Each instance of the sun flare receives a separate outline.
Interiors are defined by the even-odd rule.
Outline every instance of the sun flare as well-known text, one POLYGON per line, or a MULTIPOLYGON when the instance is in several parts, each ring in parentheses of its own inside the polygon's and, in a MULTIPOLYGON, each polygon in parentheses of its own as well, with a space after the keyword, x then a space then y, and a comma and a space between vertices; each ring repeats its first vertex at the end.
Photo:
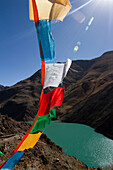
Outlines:
POLYGON ((109 4, 113 3, 113 0, 100 0, 104 3, 111 3, 109 4))

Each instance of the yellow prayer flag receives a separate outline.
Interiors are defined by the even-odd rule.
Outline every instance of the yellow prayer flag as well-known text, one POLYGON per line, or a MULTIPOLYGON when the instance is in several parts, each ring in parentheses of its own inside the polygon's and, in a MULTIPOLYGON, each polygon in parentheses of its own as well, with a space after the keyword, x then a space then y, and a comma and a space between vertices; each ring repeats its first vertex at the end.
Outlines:
POLYGON ((33 148, 38 141, 42 133, 40 132, 37 134, 29 134, 22 144, 19 148, 18 151, 24 151, 26 149, 33 148))
POLYGON ((35 17, 37 12, 38 19, 41 20, 52 20, 57 19, 62 21, 67 14, 71 8, 71 5, 69 0, 29 0, 29 16, 30 20, 36 20, 35 17))
POLYGON ((29 0, 29 16, 30 20, 34 20, 34 18, 33 5, 32 0, 29 0))
POLYGON ((53 0, 55 1, 62 4, 66 6, 67 4, 70 5, 70 4, 69 0, 53 0))

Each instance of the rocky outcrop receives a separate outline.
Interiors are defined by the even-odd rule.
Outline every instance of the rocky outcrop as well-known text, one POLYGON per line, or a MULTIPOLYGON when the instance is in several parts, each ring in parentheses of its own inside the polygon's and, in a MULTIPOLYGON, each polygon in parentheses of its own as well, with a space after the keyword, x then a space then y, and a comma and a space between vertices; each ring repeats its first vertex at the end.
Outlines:
MULTIPOLYGON (((45 170, 57 170, 61 169, 66 170, 94 170, 92 169, 96 170, 98 169, 96 168, 88 168, 85 164, 74 157, 73 156, 65 155, 63 153, 63 149, 59 146, 58 146, 49 139, 48 139, 46 135, 43 134, 38 142, 34 148, 32 149, 25 150, 25 154, 24 155, 19 162, 13 169, 15 170, 17 169, 19 170, 24 169, 33 170, 31 169, 38 170, 36 169, 45 170)), ((1 151, 9 158, 19 143, 30 127, 31 126, 28 122, 27 124, 23 122, 16 121, 8 117, 9 116, 0 115, 0 151, 1 151)), ((6 159, 7 158, 2 155, 0 155, 0 164, 2 164, 6 159)), ((101 170, 100 167, 98 170, 101 170)))
MULTIPOLYGON (((48 139, 46 135, 42 134, 41 138, 38 143, 33 149, 25 150, 25 153, 17 165, 12 169, 17 170, 17 169, 19 170, 23 169, 32 170, 32 169, 37 170, 37 169, 44 170, 97 170, 97 168, 88 168, 85 164, 74 157, 73 156, 65 155, 63 154, 63 150, 62 148, 58 146, 49 139, 48 139)), ((17 143, 21 140, 22 136, 22 134, 20 135, 16 135, 12 137, 6 138, 5 137, 4 142, 2 138, 2 142, 0 139, 0 150, 8 157, 11 155, 17 143)), ((1 157, 0 161, 0 165, 5 159, 4 156, 0 156, 1 157)), ((99 167, 98 170, 101 170, 99 167)))
POLYGON ((0 138, 5 138, 9 136, 14 136, 14 135, 22 133, 26 133, 29 128, 31 125, 27 123, 27 124, 21 121, 22 122, 16 121, 13 119, 12 119, 5 115, 0 115, 0 138))

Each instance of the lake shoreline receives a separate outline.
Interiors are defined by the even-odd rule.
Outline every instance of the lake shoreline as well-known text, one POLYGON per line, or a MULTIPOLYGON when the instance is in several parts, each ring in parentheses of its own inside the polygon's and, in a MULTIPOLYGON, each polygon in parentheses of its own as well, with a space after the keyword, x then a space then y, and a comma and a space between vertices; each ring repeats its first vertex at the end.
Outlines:
POLYGON ((64 153, 69 155, 77 157, 78 159, 82 161, 90 167, 100 167, 102 168, 106 166, 109 166, 113 159, 113 153, 111 149, 113 145, 113 141, 102 134, 99 133, 95 131, 95 129, 87 125, 71 123, 66 123, 58 121, 53 122, 52 120, 53 127, 51 124, 50 127, 46 127, 44 131, 49 138, 58 145, 62 147, 64 151, 64 153), (88 158, 89 160, 85 160, 84 157, 88 158), (57 124, 58 123, 57 127, 55 124, 56 123, 57 124), (80 155, 85 155, 81 157, 80 155), (94 161, 95 163, 93 164, 92 162, 94 161), (90 160, 90 157, 91 157, 92 160, 90 160), (82 135, 79 133, 83 133, 82 135), (69 148, 69 144, 70 142, 70 146, 69 148), (75 154, 74 152, 73 150, 75 150, 75 154), (79 150, 78 148, 76 147, 79 147, 79 150), (60 142, 63 141, 65 142, 60 142), (75 141, 75 146, 74 144, 75 141), (85 149, 86 146, 86 151, 85 149), (54 133, 55 131, 55 135, 54 133), (66 135, 65 133, 66 131, 66 135), (69 137, 69 141, 68 139, 69 137), (79 137, 79 141, 78 139, 79 137), (83 141, 84 139, 84 143, 83 141))
POLYGON ((53 121, 57 122, 61 123, 59 122, 64 123, 70 123, 68 124, 72 123, 75 124, 79 124, 87 126, 93 128, 95 132, 101 134, 110 139, 113 140, 113 136, 108 133, 104 131, 102 131, 104 130, 98 127, 94 128, 96 127, 92 126, 89 124, 78 122, 72 122, 64 121, 56 119, 56 120, 53 121))
MULTIPOLYGON (((58 146, 53 142, 49 139, 48 139, 46 135, 43 134, 41 138, 34 148, 33 149, 25 150, 25 154, 24 155, 19 162, 13 169, 14 170, 23 168, 24 169, 32 169, 37 170, 38 167, 41 170, 48 170, 52 168, 57 170, 62 169, 66 170, 67 169, 78 170, 82 169, 83 170, 101 170, 103 169, 92 168, 88 168, 85 164, 74 157, 73 156, 65 155, 62 148, 58 146)), ((0 143, 2 148, 2 150, 7 157, 9 157, 13 151, 17 144, 22 139, 23 135, 21 134, 19 135, 13 135, 10 137, 7 136, 6 139, 0 139, 0 143), (9 147, 9 149, 6 148, 9 147)), ((0 164, 6 160, 6 158, 2 156, 0 156, 1 157, 0 162, 0 164)))

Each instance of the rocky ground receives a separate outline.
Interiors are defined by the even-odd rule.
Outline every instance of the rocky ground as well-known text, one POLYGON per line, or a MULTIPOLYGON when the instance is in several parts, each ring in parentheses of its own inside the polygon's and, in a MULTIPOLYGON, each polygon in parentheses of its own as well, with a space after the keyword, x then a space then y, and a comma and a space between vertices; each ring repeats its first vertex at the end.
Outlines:
POLYGON ((24 134, 26 131, 27 133, 27 131, 31 125, 27 123, 27 124, 23 122, 18 122, 10 118, 6 115, 1 115, 0 113, 0 139, 1 137, 4 138, 2 137, 7 138, 5 137, 10 136, 22 133, 24 134))
MULTIPOLYGON (((33 149, 31 149, 25 150, 25 153, 17 165, 12 169, 15 170, 39 170, 81 170, 102 170, 99 168, 88 168, 85 164, 74 157, 73 156, 65 155, 63 154, 63 150, 62 148, 58 146, 49 139, 48 139, 46 135, 43 134, 40 139, 39 141, 33 149)), ((22 138, 23 136, 23 134, 18 134, 20 135, 7 136, 6 138, 2 138, 1 136, 0 143, 0 149, 8 158, 11 155, 15 148, 22 138)), ((7 159, 3 156, 0 156, 0 164, 4 161, 7 159)))
MULTIPOLYGON (((31 149, 25 150, 25 153, 19 162, 15 167, 14 170, 35 170, 39 169, 40 170, 94 170, 92 169, 97 170, 97 168, 88 168, 87 165, 86 165, 74 157, 73 156, 65 155, 63 154, 63 150, 62 148, 58 146, 49 139, 48 139, 46 135, 43 134, 40 139, 39 141, 33 149, 31 149)), ((0 151, 1 151, 9 158, 23 137, 24 136, 31 125, 28 122, 27 124, 23 122, 18 122, 6 116, 2 115, 0 115, 0 151)), ((6 159, 3 155, 0 155, 0 164, 2 164, 6 159)))

